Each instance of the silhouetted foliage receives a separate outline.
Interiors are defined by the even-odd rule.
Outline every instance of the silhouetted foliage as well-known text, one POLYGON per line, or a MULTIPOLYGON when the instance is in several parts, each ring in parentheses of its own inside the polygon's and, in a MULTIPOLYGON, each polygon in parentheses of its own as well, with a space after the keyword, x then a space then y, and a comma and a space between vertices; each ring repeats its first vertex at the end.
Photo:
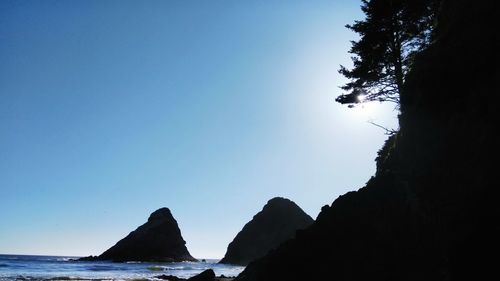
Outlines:
POLYGON ((435 15, 440 0, 363 0, 361 8, 366 16, 364 20, 345 26, 360 35, 360 41, 351 41, 352 45, 350 52, 353 56, 353 69, 349 70, 341 64, 339 72, 351 81, 340 88, 349 92, 336 98, 337 103, 350 104, 350 108, 357 103, 369 101, 388 101, 399 103, 399 96, 407 73, 412 63, 415 54, 422 50, 430 43, 435 15))

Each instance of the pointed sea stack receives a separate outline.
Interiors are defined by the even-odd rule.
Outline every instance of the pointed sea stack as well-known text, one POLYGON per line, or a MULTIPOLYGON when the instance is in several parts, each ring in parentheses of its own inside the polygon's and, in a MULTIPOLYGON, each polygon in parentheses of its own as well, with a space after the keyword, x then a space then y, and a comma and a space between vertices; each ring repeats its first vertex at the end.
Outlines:
POLYGON ((265 255, 271 250, 275 248, 285 241, 294 237, 297 230, 306 228, 315 221, 308 215, 297 205, 293 202, 284 198, 277 197, 268 201, 262 210, 254 216, 252 220, 246 224, 229 245, 226 253, 220 263, 230 264, 245 265, 252 261, 265 255))
POLYGON ((191 256, 186 247, 177 223, 168 208, 161 208, 152 213, 147 222, 139 227, 117 243, 112 247, 97 257, 84 258, 81 260, 111 260, 117 262, 134 261, 167 262, 190 261, 197 261, 191 256))

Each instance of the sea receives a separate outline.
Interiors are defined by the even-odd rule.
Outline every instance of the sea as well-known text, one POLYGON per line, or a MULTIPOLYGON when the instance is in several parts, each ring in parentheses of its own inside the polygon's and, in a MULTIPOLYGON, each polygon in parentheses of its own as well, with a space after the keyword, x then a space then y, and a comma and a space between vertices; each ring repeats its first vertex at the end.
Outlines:
POLYGON ((189 278, 207 269, 213 269, 217 276, 222 275, 230 277, 238 275, 244 268, 240 266, 217 264, 218 260, 208 259, 204 261, 196 262, 158 263, 142 262, 137 262, 117 263, 101 261, 91 262, 74 261, 79 257, 53 256, 9 255, 0 255, 0 280, 39 281, 74 280, 135 280, 162 280, 156 276, 165 275, 171 275, 183 278, 189 278))

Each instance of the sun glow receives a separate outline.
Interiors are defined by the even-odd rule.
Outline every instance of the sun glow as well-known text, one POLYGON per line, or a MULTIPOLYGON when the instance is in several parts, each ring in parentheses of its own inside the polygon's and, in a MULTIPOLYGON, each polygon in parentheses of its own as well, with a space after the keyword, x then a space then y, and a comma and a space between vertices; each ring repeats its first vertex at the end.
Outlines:
POLYGON ((356 97, 358 102, 361 103, 365 101, 366 96, 364 95, 359 95, 356 97))
POLYGON ((384 127, 391 129, 397 129, 398 125, 397 118, 397 111, 392 104, 388 103, 372 102, 365 102, 360 103, 349 109, 349 115, 358 122, 360 121, 364 122, 380 124, 384 127))
POLYGON ((377 104, 373 102, 363 102, 364 98, 364 96, 358 96, 358 100, 360 100, 360 102, 352 108, 351 109, 355 115, 361 118, 366 119, 370 119, 375 118, 375 114, 376 116, 378 111, 378 104, 377 104))

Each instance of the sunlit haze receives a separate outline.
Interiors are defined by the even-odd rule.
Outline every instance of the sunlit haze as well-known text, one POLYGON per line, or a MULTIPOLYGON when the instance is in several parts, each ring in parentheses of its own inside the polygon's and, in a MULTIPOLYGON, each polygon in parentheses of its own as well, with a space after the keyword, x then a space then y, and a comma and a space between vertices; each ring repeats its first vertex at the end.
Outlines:
POLYGON ((161 207, 169 207, 177 221, 190 253, 196 258, 222 258, 228 244, 242 227, 274 196, 290 198, 315 219, 322 207, 348 191, 360 189, 375 171, 375 156, 387 137, 382 129, 369 123, 373 122, 389 128, 397 128, 396 112, 391 104, 372 103, 349 108, 334 101, 346 81, 338 74, 339 64, 350 66, 349 42, 357 36, 343 26, 362 16, 359 1, 62 1, 0 1, 0 8, 0 180, 0 253, 22 254, 87 255, 101 253, 147 220, 150 213, 161 207))

